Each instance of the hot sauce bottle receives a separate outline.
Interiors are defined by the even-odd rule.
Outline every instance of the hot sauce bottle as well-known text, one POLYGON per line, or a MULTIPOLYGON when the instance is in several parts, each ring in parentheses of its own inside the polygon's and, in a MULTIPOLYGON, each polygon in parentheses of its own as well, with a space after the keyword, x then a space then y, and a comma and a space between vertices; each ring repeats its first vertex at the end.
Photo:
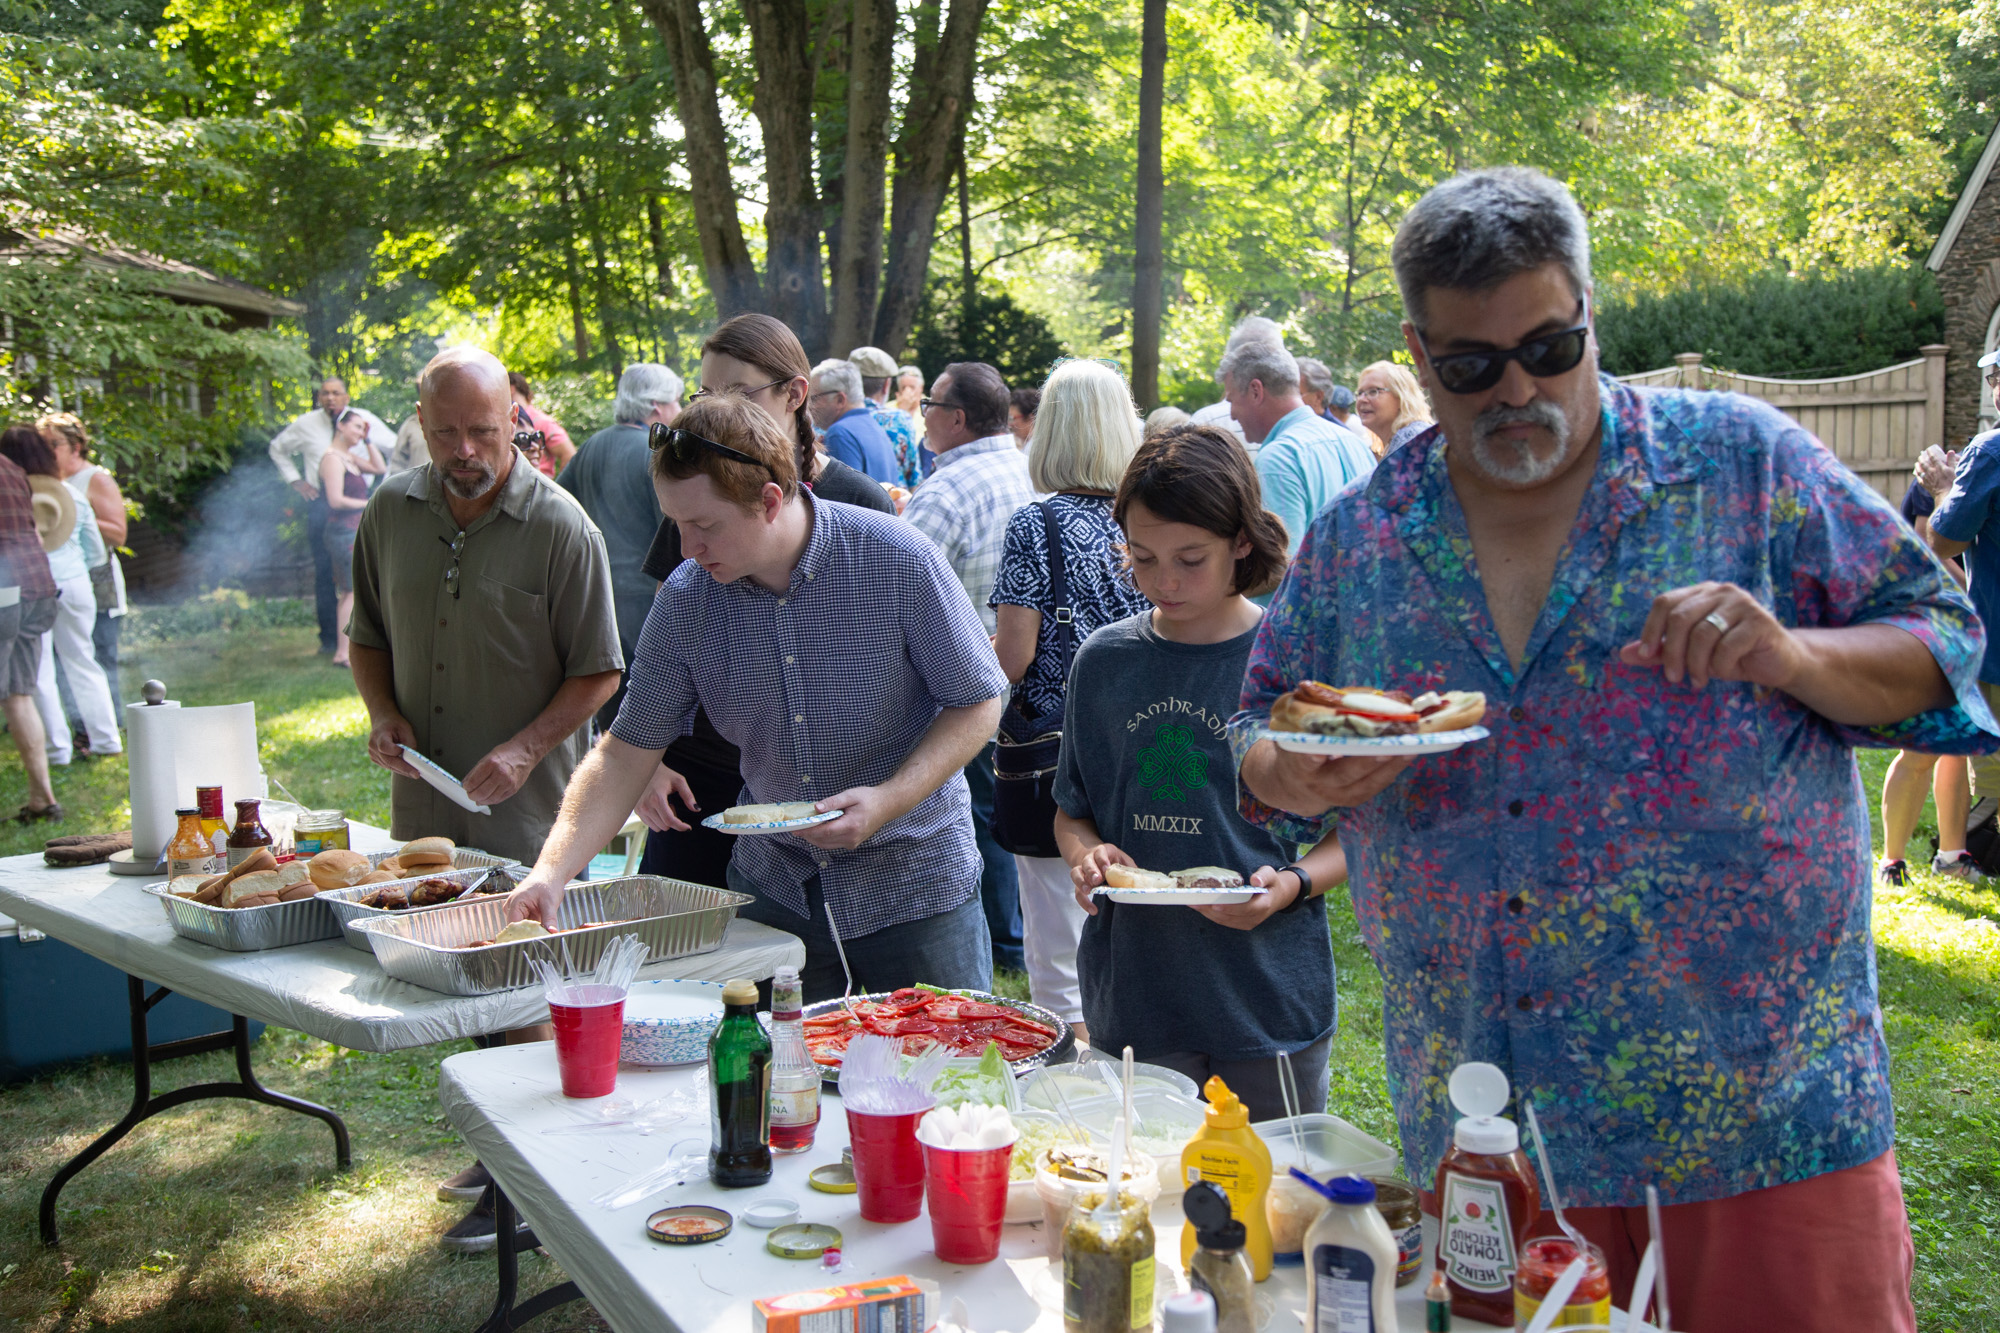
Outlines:
POLYGON ((209 840, 219 869, 226 868, 226 844, 230 826, 224 814, 223 788, 218 785, 196 787, 197 807, 200 813, 200 825, 203 836, 209 840))
POLYGON ((1449 1080, 1450 1099, 1463 1116, 1455 1127, 1453 1144, 1438 1167, 1435 1184, 1440 1212, 1438 1267, 1446 1279, 1453 1315, 1509 1327, 1515 1320, 1514 1283, 1524 1239, 1541 1212, 1539 1189, 1531 1165, 1520 1147, 1518 1125, 1498 1114, 1506 1107, 1510 1092, 1506 1075, 1495 1065, 1475 1062, 1460 1065, 1449 1080))

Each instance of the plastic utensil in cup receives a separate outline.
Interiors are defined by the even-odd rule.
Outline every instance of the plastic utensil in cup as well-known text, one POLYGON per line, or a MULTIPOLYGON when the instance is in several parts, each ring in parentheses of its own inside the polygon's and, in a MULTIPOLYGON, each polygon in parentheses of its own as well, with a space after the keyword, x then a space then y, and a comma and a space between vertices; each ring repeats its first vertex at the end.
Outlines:
POLYGON ((624 990, 595 984, 568 987, 569 1003, 550 1002, 551 1021, 554 1029, 557 1060, 563 1094, 576 1099, 607 1096, 615 1090, 623 1018, 624 990))
POLYGON ((984 1264, 997 1258, 1001 1228, 1004 1221, 1012 1144, 990 1149, 956 1150, 921 1144, 925 1161, 925 1196, 931 1220, 935 1252, 942 1262, 964 1264, 984 1264))
POLYGON ((917 1217, 923 1206, 926 1173, 923 1153, 914 1131, 925 1110, 896 1115, 875 1115, 849 1110, 847 1116, 860 1214, 865 1220, 887 1223, 905 1222, 917 1217))

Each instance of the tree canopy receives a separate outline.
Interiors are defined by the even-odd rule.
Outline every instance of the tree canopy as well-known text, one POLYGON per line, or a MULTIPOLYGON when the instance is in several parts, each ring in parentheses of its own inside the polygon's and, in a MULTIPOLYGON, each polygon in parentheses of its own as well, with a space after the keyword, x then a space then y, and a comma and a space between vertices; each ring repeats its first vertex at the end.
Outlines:
MULTIPOLYGON (((307 305, 295 329, 248 337, 128 281, 72 265, 0 271, 8 391, 18 399, 115 374, 165 387, 199 381, 225 418, 129 436, 181 440, 167 473, 217 455, 259 405, 296 406, 311 368, 344 374, 391 411, 407 406, 411 373, 443 339, 477 338, 561 394, 608 397, 609 376, 633 360, 662 359, 687 372, 702 332, 736 309, 767 309, 792 323, 815 358, 873 341, 897 357, 992 346, 1028 381, 1054 351, 1128 359, 1133 351, 1143 0, 322 0, 0 0, 0 198, 15 228, 60 228, 210 267, 307 305)), ((1422 190, 1458 169, 1500 161, 1536 164, 1572 185, 1592 222, 1600 305, 1622 309, 1684 291, 1738 290, 1908 262, 1927 245, 1991 129, 2000 87, 2000 3, 1863 0, 1188 0, 1165 7, 1158 247, 1160 399, 1192 406, 1214 396, 1210 370, 1229 327, 1246 313, 1268 313, 1339 372, 1397 350, 1400 312, 1387 255, 1397 220, 1422 190)))

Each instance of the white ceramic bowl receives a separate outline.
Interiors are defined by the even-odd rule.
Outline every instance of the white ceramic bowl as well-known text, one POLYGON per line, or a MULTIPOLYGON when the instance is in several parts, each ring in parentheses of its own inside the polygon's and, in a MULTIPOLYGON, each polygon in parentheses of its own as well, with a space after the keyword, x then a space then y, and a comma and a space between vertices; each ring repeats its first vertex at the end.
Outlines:
POLYGON ((630 988, 625 1003, 620 1058, 623 1063, 645 1066, 669 1066, 704 1062, 708 1040, 723 1013, 722 983, 685 980, 636 981, 630 988))

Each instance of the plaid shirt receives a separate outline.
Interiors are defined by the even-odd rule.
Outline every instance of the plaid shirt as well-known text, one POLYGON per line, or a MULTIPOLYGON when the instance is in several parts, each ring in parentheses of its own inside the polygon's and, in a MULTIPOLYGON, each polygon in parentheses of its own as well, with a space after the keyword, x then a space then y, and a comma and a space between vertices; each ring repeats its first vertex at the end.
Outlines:
POLYGON ((964 444, 938 455, 936 472, 912 494, 903 517, 938 546, 956 573, 989 636, 995 632, 996 618, 989 602, 995 584, 1009 521, 1015 510, 1038 499, 1029 480, 1027 462, 1012 434, 1003 433, 964 444))
MULTIPOLYGON (((22 603, 57 597, 57 589, 38 535, 33 515, 32 494, 26 472, 11 460, 0 457, 0 586, 18 586, 22 603)), ((81 507, 81 521, 89 521, 87 507, 81 507)))
POLYGON ((1257 633, 1231 738, 1239 756, 1254 742, 1275 697, 1303 679, 1487 692, 1489 739, 1417 761, 1376 798, 1324 820, 1284 815, 1239 792, 1243 814, 1284 838, 1311 842, 1338 827, 1360 930, 1383 974, 1388 1074, 1410 1180, 1430 1180, 1453 1132, 1445 1080, 1462 1060, 1493 1061, 1536 1106, 1563 1194, 1577 1206, 1637 1206, 1652 1182, 1669 1204, 1724 1198, 1864 1163, 1892 1146, 1893 1113, 1870 926, 1870 819, 1852 751, 1866 745, 1948 754, 1992 751, 1996 726, 1975 682, 1986 636, 1968 601, 1892 508, 1805 431, 1765 403, 1731 394, 1636 389, 1603 380, 1602 452, 1518 670, 1512 666, 1492 623, 1438 429, 1430 429, 1384 459, 1367 484, 1346 489, 1312 526, 1257 633), (1751 590, 1785 626, 1895 625, 1925 645, 1952 686, 1956 704, 1884 727, 1842 727, 1780 691, 1724 680, 1698 690, 1619 660, 1659 593, 1709 579, 1751 590))
MULTIPOLYGON (((722 736, 741 748, 746 803, 805 801, 827 798, 851 787, 882 784, 900 768, 944 708, 969 707, 999 696, 1007 686, 992 648, 937 550, 894 517, 810 497, 812 532, 784 593, 775 595, 748 578, 720 585, 694 561, 683 562, 661 586, 639 637, 625 699, 611 734, 642 749, 661 750, 687 730, 699 703, 722 736)), ((977 894, 982 862, 975 847, 966 779, 955 772, 935 792, 852 851, 826 851, 786 833, 738 839, 734 862, 768 897, 805 916, 804 880, 818 873, 827 906, 844 937, 856 937, 951 910, 977 894)))

